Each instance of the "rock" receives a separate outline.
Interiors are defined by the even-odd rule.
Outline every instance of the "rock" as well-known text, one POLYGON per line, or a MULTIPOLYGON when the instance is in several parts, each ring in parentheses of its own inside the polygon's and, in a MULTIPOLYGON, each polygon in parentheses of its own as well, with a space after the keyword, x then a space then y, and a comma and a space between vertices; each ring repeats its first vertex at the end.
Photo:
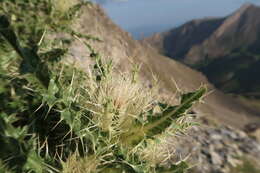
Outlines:
POLYGON ((220 140, 224 137, 219 134, 212 134, 210 137, 211 139, 216 140, 220 140))
POLYGON ((222 142, 223 141, 214 141, 214 143, 213 143, 215 147, 216 150, 220 150, 224 148, 224 146, 222 142))
POLYGON ((189 150, 193 153, 189 159, 193 160, 192 163, 196 165, 196 173, 230 173, 230 167, 235 167, 243 162, 239 160, 239 158, 248 156, 255 159, 260 163, 260 143, 254 139, 249 137, 246 133, 240 130, 225 126, 220 127, 198 128, 199 127, 193 128, 187 138, 194 142, 187 142, 180 146, 180 149, 182 149, 184 144, 193 148, 196 148, 196 150, 189 150))
POLYGON ((214 152, 210 152, 211 160, 214 165, 221 165, 223 161, 223 158, 217 153, 213 151, 214 152))
POLYGON ((220 170, 224 173, 230 173, 230 168, 227 166, 223 168, 220 170))
POLYGON ((223 161, 223 157, 220 156, 219 153, 218 153, 214 150, 215 146, 214 145, 210 145, 209 150, 209 152, 212 164, 217 165, 215 166, 219 166, 222 165, 223 161))
POLYGON ((260 144, 260 129, 257 129, 256 131, 251 134, 260 144))
POLYGON ((221 130, 221 134, 222 134, 227 137, 231 137, 233 139, 237 139, 238 136, 237 135, 234 131, 229 130, 226 128, 222 128, 221 130))
POLYGON ((252 132, 253 132, 260 128, 260 123, 249 123, 251 124, 247 124, 245 127, 245 131, 249 133, 252 132))
POLYGON ((227 161, 232 167, 236 167, 238 165, 242 164, 242 161, 235 158, 229 155, 227 157, 227 161))
POLYGON ((237 131, 238 136, 241 140, 241 138, 246 138, 247 136, 247 134, 243 131, 237 131))

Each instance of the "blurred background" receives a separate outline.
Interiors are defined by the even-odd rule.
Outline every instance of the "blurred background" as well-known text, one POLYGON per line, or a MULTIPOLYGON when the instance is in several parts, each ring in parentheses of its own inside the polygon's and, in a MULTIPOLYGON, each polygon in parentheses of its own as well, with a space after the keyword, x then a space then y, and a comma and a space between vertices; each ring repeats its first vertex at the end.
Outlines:
POLYGON ((156 32, 161 32, 180 25, 190 20, 205 17, 215 17, 224 16, 228 15, 246 3, 260 4, 260 0, 93 0, 96 2, 102 5, 102 6, 110 17, 115 23, 119 25, 125 30, 131 33, 135 39, 140 39, 144 37, 150 36, 156 32))

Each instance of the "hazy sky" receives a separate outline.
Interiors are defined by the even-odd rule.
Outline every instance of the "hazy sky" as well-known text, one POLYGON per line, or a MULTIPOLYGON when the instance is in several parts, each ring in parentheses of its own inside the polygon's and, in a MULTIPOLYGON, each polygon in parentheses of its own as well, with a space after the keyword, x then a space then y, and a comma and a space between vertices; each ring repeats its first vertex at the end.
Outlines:
POLYGON ((129 1, 121 0, 97 0, 100 1, 110 17, 119 25, 124 29, 130 32, 137 38, 141 35, 148 35, 155 32, 166 30, 179 25, 192 19, 204 17, 225 16, 231 13, 237 9, 243 4, 248 2, 253 3, 260 5, 260 0, 127 0, 129 1))

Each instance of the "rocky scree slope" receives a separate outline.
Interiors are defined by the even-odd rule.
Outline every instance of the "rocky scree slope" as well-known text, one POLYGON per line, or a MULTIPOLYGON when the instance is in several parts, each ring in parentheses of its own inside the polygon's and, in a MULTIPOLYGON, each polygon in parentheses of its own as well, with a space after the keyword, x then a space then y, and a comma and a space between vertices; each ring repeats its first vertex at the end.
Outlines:
MULTIPOLYGON (((190 154, 190 162, 194 163, 195 167, 189 172, 198 173, 230 173, 235 168, 245 164, 247 158, 251 165, 251 169, 256 171, 254 173, 260 172, 259 166, 260 154, 260 147, 259 142, 250 137, 244 132, 240 130, 235 129, 229 126, 218 125, 213 127, 214 126, 195 127, 190 130, 190 134, 186 137, 181 137, 181 142, 176 145, 175 144, 176 152, 179 156, 186 156, 190 154)), ((243 169, 235 172, 238 173, 238 172, 244 173, 243 169)))

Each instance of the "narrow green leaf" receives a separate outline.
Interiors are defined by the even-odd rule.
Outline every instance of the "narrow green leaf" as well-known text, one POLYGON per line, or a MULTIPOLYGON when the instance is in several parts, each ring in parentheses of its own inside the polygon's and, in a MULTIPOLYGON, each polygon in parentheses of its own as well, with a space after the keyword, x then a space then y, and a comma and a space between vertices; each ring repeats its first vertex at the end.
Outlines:
POLYGON ((62 111, 61 114, 61 118, 64 119, 69 126, 72 127, 73 125, 74 120, 72 115, 70 111, 70 110, 67 109, 67 110, 62 111))
POLYGON ((144 132, 149 136, 153 136, 162 133, 167 128, 171 125, 173 120, 176 119, 180 118, 184 113, 190 109, 195 102, 200 100, 200 99, 206 92, 206 88, 201 88, 195 92, 193 92, 182 95, 181 102, 182 103, 178 106, 171 106, 166 109, 163 113, 155 118, 149 118, 147 125, 144 126, 144 132))
POLYGON ((206 88, 203 87, 194 92, 189 93, 182 95, 181 102, 181 104, 177 106, 168 106, 164 104, 159 104, 160 107, 164 109, 162 113, 158 115, 152 115, 148 117, 148 121, 144 126, 140 123, 135 123, 131 129, 126 133, 121 136, 123 143, 127 145, 134 146, 136 145, 146 137, 152 137, 158 134, 160 134, 164 132, 173 122, 173 120, 175 120, 179 118, 184 115, 185 112, 188 111, 195 102, 200 100, 200 99, 206 92, 206 88))
POLYGON ((157 173, 158 172, 167 173, 183 173, 187 172, 187 171, 189 167, 189 166, 185 161, 181 161, 180 163, 173 165, 169 168, 159 167, 156 168, 157 173))
POLYGON ((36 78, 42 83, 43 86, 47 88, 50 78, 50 71, 45 63, 41 61, 39 57, 35 51, 31 48, 22 48, 15 33, 12 29, 9 22, 7 17, 3 15, 0 15, 0 33, 10 44, 22 59, 23 60, 20 66, 20 71, 22 74, 31 73, 35 76, 32 76, 36 78))
POLYGON ((38 173, 42 173, 44 169, 43 163, 45 162, 39 157, 41 156, 38 156, 36 152, 32 150, 31 150, 27 156, 27 160, 25 166, 24 164, 24 169, 29 171, 33 171, 38 173))

